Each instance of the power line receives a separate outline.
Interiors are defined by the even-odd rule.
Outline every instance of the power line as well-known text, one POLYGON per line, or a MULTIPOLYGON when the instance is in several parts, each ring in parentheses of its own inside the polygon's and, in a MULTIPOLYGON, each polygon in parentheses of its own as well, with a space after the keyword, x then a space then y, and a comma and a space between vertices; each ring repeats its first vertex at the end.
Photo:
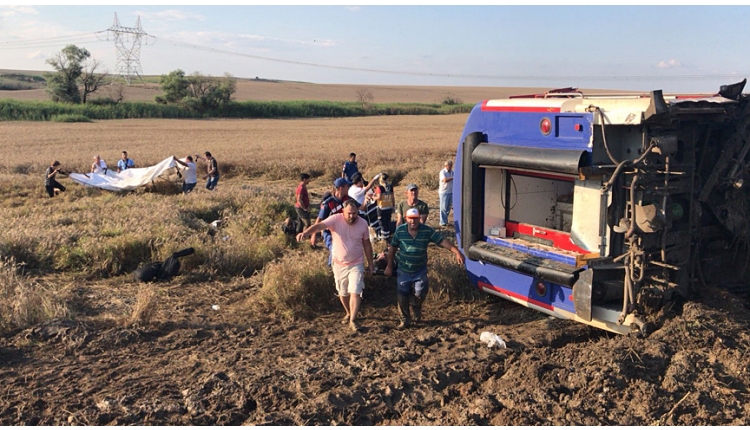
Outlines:
POLYGON ((20 49, 32 47, 38 47, 57 46, 61 43, 80 41, 96 41, 91 38, 98 39, 97 35, 103 32, 96 32, 94 33, 81 33, 63 36, 52 37, 28 40, 18 40, 14 41, 0 42, 0 50, 9 49, 20 49))
MULTIPOLYGON (((734 74, 729 73, 723 74, 657 75, 556 75, 480 74, 416 72, 333 65, 300 61, 269 57, 204 46, 162 38, 154 38, 170 44, 196 50, 258 60, 309 67, 358 72, 409 76, 496 80, 525 81, 573 80, 603 81, 678 80, 702 80, 733 79, 749 75, 749 72, 734 74)), ((108 31, 105 30, 93 33, 83 33, 71 35, 23 41, 16 41, 0 43, 0 50, 8 49, 39 48, 58 45, 63 40, 94 36, 98 38, 92 42, 100 42, 99 35, 108 31)))
POLYGON ((243 53, 222 49, 203 46, 162 38, 160 40, 175 45, 205 51, 241 57, 287 64, 339 70, 386 74, 431 77, 444 77, 470 79, 509 80, 550 80, 555 79, 584 80, 704 80, 724 78, 736 78, 750 74, 706 74, 684 75, 550 75, 497 75, 481 74, 447 73, 415 72, 330 65, 324 64, 281 59, 243 53))

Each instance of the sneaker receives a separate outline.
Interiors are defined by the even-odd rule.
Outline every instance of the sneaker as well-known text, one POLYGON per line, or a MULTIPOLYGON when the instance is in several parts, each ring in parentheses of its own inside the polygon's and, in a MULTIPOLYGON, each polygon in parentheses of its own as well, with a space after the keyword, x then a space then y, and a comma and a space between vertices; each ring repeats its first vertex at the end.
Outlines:
POLYGON ((400 330, 408 328, 410 324, 406 321, 401 321, 399 325, 396 328, 400 330))
POLYGON ((353 321, 352 320, 349 324, 350 329, 354 332, 358 332, 359 330, 359 326, 353 321))
POLYGON ((341 324, 344 325, 348 324, 350 319, 350 317, 347 313, 347 315, 345 315, 341 321, 341 324))

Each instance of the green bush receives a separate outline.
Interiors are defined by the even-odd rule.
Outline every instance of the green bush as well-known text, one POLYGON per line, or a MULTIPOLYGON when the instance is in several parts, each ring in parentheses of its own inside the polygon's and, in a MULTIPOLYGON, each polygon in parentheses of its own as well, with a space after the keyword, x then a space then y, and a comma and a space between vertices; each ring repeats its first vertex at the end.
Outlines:
POLYGON ((453 105, 411 103, 395 103, 373 104, 366 110, 357 102, 301 101, 253 101, 231 102, 217 109, 197 112, 180 105, 166 105, 153 102, 128 102, 112 103, 104 101, 95 101, 85 104, 76 104, 56 103, 49 101, 21 101, 13 99, 2 99, 0 103, 0 120, 17 121, 48 121, 61 116, 79 116, 94 120, 141 118, 300 118, 327 117, 346 117, 388 115, 431 115, 469 113, 474 106, 465 104, 453 105))
POLYGON ((443 105, 449 105, 453 106, 456 105, 460 105, 464 102, 459 98, 450 94, 446 96, 445 97, 442 102, 443 105))
POLYGON ((87 122, 93 122, 91 119, 83 115, 77 114, 63 114, 61 115, 56 115, 51 117, 49 121, 56 122, 66 123, 87 122))

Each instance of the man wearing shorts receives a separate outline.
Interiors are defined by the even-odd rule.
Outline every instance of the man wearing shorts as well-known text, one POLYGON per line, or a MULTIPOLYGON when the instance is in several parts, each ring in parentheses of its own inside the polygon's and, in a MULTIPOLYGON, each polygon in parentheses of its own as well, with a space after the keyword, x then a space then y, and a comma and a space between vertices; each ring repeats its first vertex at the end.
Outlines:
POLYGON ((345 201, 342 213, 333 215, 310 227, 297 235, 297 241, 301 242, 307 236, 328 229, 332 236, 332 267, 338 295, 346 313, 342 321, 343 325, 348 323, 350 329, 356 333, 359 329, 356 320, 361 304, 361 297, 364 286, 364 274, 372 275, 373 266, 373 255, 367 222, 358 215, 359 210, 357 202, 353 199, 345 201), (366 258, 368 266, 365 271, 364 262, 366 258))

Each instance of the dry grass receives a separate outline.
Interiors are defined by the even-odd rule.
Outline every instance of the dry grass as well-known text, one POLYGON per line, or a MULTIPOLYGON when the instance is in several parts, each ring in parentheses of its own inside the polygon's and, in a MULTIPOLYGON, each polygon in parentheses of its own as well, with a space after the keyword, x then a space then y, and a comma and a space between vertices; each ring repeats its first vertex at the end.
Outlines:
POLYGON ((21 273, 22 269, 13 258, 8 259, 0 259, 0 334, 4 334, 15 329, 24 327, 54 318, 69 316, 69 311, 66 304, 66 300, 53 288, 47 287, 21 273))
POLYGON ((453 156, 467 115, 443 115, 439 116, 406 116, 295 120, 115 120, 90 124, 82 123, 59 124, 53 123, 7 122, 3 124, 4 133, 0 134, 0 146, 4 155, 0 160, 0 174, 30 173, 41 177, 53 159, 61 161, 64 169, 88 173, 94 155, 100 154, 108 164, 115 165, 122 150, 126 150, 139 166, 154 164, 172 155, 182 156, 210 151, 218 160, 221 172, 227 177, 242 175, 251 178, 296 180, 301 171, 328 180, 338 173, 349 152, 357 152, 360 168, 368 176, 395 169, 411 171, 427 167, 441 169, 441 160, 453 156))
MULTIPOLYGON (((183 272, 221 280, 264 273, 260 304, 270 310, 290 318, 311 316, 335 302, 332 280, 324 262, 306 247, 300 247, 280 231, 279 223, 293 212, 294 191, 301 171, 315 176, 309 187, 313 206, 329 188, 348 152, 357 152, 360 169, 368 177, 387 171, 395 180, 397 199, 404 199, 404 185, 413 181, 421 186, 420 196, 434 211, 427 223, 437 225, 437 176, 443 162, 453 156, 466 115, 448 116, 384 117, 296 120, 135 120, 109 121, 90 124, 4 123, 0 143, 0 214, 0 256, 14 258, 35 276, 58 276, 69 273, 94 281, 111 278, 114 285, 144 262, 161 261, 180 248, 193 247, 196 253, 181 260, 183 272), (121 150, 126 148, 139 165, 149 165, 172 154, 185 155, 209 150, 216 156, 224 174, 215 192, 204 191, 201 184, 188 196, 177 194, 177 178, 157 182, 155 192, 144 190, 123 194, 82 187, 66 179, 60 180, 69 190, 50 200, 42 187, 42 176, 50 159, 59 159, 68 170, 87 171, 93 154, 100 154, 111 164, 115 164, 121 150), (224 218, 225 224, 217 231, 209 228, 209 222, 224 218)), ((431 251, 430 268, 435 294, 446 299, 472 298, 460 290, 467 287, 462 269, 440 250, 431 251)), ((139 297, 135 308, 122 308, 122 318, 131 324, 148 322, 150 297, 132 290, 129 297, 139 297)))
POLYGON ((139 326, 143 327, 147 326, 153 321, 158 309, 158 295, 153 285, 140 285, 136 297, 136 301, 133 307, 128 323, 129 326, 139 326))
POLYGON ((310 317, 325 309, 330 309, 335 306, 338 300, 335 296, 335 290, 332 272, 321 258, 312 258, 304 253, 296 252, 287 255, 278 261, 273 262, 266 266, 263 276, 263 284, 259 297, 259 303, 267 309, 277 312, 281 316, 289 319, 310 317))

